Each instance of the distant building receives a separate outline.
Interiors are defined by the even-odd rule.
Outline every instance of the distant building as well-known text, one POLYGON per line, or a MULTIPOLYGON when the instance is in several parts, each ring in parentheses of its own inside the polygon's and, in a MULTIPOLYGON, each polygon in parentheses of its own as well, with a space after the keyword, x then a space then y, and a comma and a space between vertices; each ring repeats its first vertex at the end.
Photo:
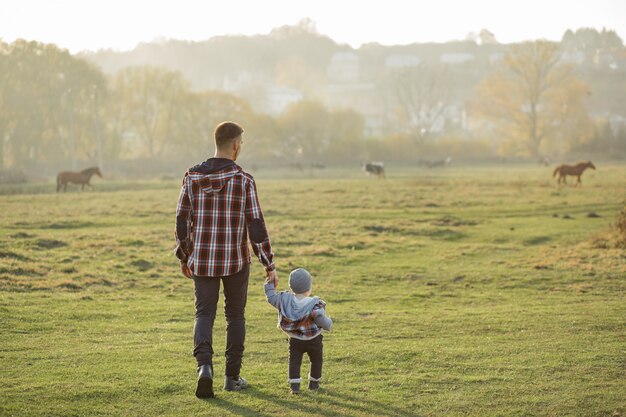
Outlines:
POLYGON ((327 74, 331 82, 344 83, 349 83, 358 82, 360 77, 360 60, 357 54, 352 52, 339 52, 332 55, 330 62, 327 68, 327 74))
POLYGON ((445 53, 440 56, 440 62, 444 64, 461 64, 474 61, 476 57, 470 53, 445 53))
POLYGON ((585 60, 585 55, 582 51, 576 50, 566 50, 561 53, 561 60, 567 63, 570 63, 578 65, 583 63, 585 60))
POLYGON ((239 93, 251 84, 253 83, 254 79, 253 74, 247 71, 239 71, 239 72, 226 76, 223 81, 223 90, 230 93, 239 93))
POLYGON ((330 108, 347 108, 352 109, 358 112, 364 117, 365 123, 365 135, 376 135, 381 133, 385 124, 386 104, 385 100, 381 99, 374 83, 354 83, 350 84, 344 83, 342 84, 332 84, 327 86, 325 104, 330 108))
POLYGON ((266 96, 267 103, 266 112, 275 115, 279 114, 290 104, 303 100, 304 96, 302 92, 298 90, 286 86, 276 85, 270 85, 267 89, 267 98, 266 96))
POLYGON ((419 57, 412 55, 389 55, 385 60, 385 67, 389 69, 398 69, 414 67, 418 67, 421 61, 419 57))
MULTIPOLYGON (((384 100, 381 100, 375 84, 361 81, 361 74, 360 59, 355 52, 340 52, 332 55, 327 71, 329 82, 326 89, 325 105, 334 109, 347 108, 357 111, 363 116, 365 123, 365 135, 381 134, 385 122, 384 116, 386 112, 384 100)), ((417 57, 407 58, 396 57, 391 59, 391 66, 401 67, 409 65, 414 65, 420 61, 417 57)))
POLYGON ((600 50, 596 50, 596 53, 594 57, 594 64, 597 66, 607 68, 614 70, 618 69, 619 67, 615 58, 610 52, 601 52, 600 50))

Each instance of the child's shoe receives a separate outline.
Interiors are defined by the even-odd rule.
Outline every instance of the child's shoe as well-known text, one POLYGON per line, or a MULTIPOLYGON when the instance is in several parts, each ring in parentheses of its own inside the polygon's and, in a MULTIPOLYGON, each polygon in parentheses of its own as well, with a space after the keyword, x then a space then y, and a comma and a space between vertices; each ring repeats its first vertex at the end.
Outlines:
POLYGON ((313 391, 317 391, 319 389, 321 380, 321 377, 316 379, 309 376, 309 384, 308 386, 309 390, 313 391))
POLYGON ((294 395, 300 394, 300 383, 291 383, 290 386, 290 390, 291 394, 296 394, 294 395))

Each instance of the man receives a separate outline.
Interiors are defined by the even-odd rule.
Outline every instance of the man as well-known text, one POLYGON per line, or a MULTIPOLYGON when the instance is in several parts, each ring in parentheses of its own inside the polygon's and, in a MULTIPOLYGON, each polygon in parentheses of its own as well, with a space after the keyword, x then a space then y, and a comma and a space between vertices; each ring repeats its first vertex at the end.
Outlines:
POLYGON ((248 235, 254 251, 265 268, 267 277, 274 285, 278 284, 270 241, 257 195, 257 190, 253 177, 235 163, 243 143, 243 128, 234 122, 223 122, 216 127, 214 134, 216 150, 215 156, 188 170, 184 177, 177 210, 176 233, 177 246, 176 255, 181 263, 181 273, 194 280, 195 294, 194 354, 198 364, 198 378, 196 396, 200 398, 213 398, 212 332, 221 281, 224 286, 225 314, 227 325, 226 360, 224 390, 237 391, 247 388, 247 382, 240 374, 245 336, 245 310, 251 257, 248 244, 248 235))

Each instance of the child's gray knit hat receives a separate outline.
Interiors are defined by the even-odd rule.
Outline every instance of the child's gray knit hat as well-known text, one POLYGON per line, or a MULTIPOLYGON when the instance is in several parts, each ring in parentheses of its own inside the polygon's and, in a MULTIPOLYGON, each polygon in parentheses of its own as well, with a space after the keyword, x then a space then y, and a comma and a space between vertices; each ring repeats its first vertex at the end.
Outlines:
POLYGON ((292 291, 297 294, 306 292, 311 289, 312 279, 310 273, 306 270, 302 268, 298 268, 293 270, 290 274, 289 279, 289 285, 292 291))

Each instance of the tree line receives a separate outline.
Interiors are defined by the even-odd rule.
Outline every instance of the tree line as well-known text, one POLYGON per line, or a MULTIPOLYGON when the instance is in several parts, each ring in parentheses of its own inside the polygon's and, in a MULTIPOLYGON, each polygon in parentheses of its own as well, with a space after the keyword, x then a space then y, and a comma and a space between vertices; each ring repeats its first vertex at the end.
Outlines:
POLYGON ((249 133, 246 143, 247 154, 261 161, 305 162, 380 159, 414 160, 425 153, 445 153, 537 156, 562 153, 581 145, 604 140, 621 141, 624 133, 590 117, 584 104, 590 88, 577 76, 574 66, 561 62, 558 44, 544 41, 529 42, 513 46, 501 62, 479 85, 466 106, 472 122, 469 130, 460 130, 458 126, 433 127, 439 122, 446 122, 445 113, 452 106, 451 76, 445 69, 424 64, 399 70, 386 81, 392 104, 390 120, 383 136, 365 137, 365 117, 351 109, 328 109, 318 100, 304 100, 291 104, 278 116, 255 112, 245 98, 214 90, 194 91, 180 72, 149 66, 125 67, 109 77, 93 64, 51 44, 19 40, 12 43, 0 42, 0 168, 28 168, 44 162, 77 168, 80 161, 89 161, 101 166, 104 161, 139 158, 166 160, 197 158, 199 152, 210 153, 213 127, 220 121, 229 119, 241 122, 249 133))
POLYGON ((69 162, 74 168, 78 160, 96 161, 135 158, 166 159, 196 156, 199 150, 210 151, 213 128, 220 121, 230 119, 240 121, 251 134, 246 146, 261 159, 283 158, 290 159, 306 157, 322 159, 325 155, 344 152, 337 147, 340 140, 357 141, 363 138, 363 117, 350 110, 329 110, 316 101, 304 101, 293 105, 277 118, 254 112, 245 99, 220 91, 193 92, 181 73, 160 68, 143 66, 124 68, 111 77, 106 77, 97 67, 53 45, 19 40, 10 44, 0 42, 0 162, 2 167, 31 166, 39 161, 69 162))

